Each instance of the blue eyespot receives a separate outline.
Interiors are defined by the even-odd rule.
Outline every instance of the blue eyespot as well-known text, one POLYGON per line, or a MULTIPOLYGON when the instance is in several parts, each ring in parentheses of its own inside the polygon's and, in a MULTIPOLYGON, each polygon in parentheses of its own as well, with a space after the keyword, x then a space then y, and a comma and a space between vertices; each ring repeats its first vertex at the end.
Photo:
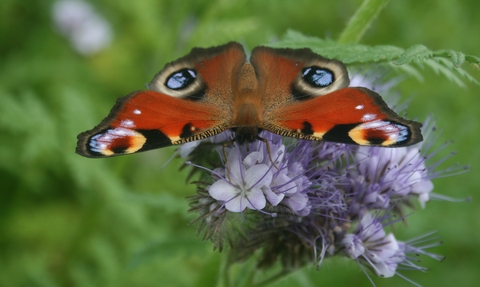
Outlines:
POLYGON ((315 66, 314 66, 303 69, 302 77, 307 83, 313 87, 319 87, 321 88, 326 87, 330 85, 334 82, 334 75, 332 71, 328 69, 315 66))
POLYGON ((195 70, 187 69, 182 69, 170 75, 167 79, 165 85, 169 88, 173 90, 180 90, 185 88, 191 85, 195 80, 197 76, 195 70))

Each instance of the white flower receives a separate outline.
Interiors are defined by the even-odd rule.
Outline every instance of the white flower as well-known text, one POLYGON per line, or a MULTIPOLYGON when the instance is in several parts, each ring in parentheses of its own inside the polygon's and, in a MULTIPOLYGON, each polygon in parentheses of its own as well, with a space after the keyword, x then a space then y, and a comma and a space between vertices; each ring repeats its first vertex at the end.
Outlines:
POLYGON ((279 201, 274 196, 270 188, 273 176, 270 168, 265 164, 255 164, 255 159, 260 159, 260 154, 255 153, 241 161, 239 152, 237 148, 232 148, 229 153, 228 158, 227 173, 227 177, 219 180, 212 184, 208 189, 209 193, 214 199, 225 202, 225 208, 230 211, 235 212, 242 212, 246 208, 260 210, 264 208, 266 204, 266 196, 275 202, 279 201))

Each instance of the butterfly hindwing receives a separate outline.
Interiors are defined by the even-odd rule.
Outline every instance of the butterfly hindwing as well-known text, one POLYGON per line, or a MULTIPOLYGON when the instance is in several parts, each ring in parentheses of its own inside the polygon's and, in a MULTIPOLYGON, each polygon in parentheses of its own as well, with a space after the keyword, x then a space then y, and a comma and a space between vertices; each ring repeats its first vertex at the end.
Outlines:
POLYGON ((309 49, 277 49, 266 47, 256 47, 252 53, 251 60, 259 79, 259 90, 262 95, 267 111, 274 111, 279 105, 292 104, 326 94, 345 87, 349 86, 349 80, 348 73, 344 65, 339 61, 328 59, 314 53, 309 49), (309 82, 304 79, 310 78, 309 82))
POLYGON ((242 65, 246 62, 246 56, 243 48, 239 43, 232 42, 221 46, 209 48, 195 48, 187 55, 166 65, 153 79, 149 84, 150 89, 156 91, 175 97, 196 101, 202 101, 217 105, 221 104, 228 109, 231 109, 234 96, 233 85, 238 76, 242 65), (182 87, 182 80, 186 81, 191 80, 186 87, 182 87))

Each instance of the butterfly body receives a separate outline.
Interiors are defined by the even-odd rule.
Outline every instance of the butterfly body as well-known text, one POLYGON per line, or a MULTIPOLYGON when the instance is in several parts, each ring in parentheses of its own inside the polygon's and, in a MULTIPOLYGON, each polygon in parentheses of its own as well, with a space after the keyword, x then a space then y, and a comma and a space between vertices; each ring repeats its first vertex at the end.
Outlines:
POLYGON ((276 49, 265 47, 257 47, 253 51, 249 62, 241 45, 233 42, 222 46, 204 49, 196 48, 186 56, 166 65, 149 84, 150 90, 134 92, 118 100, 108 116, 97 127, 78 135, 77 153, 89 157, 105 157, 133 153, 207 138, 228 129, 235 132, 235 140, 240 143, 249 142, 259 139, 258 133, 265 130, 285 136, 304 139, 377 146, 406 146, 422 140, 419 123, 407 120, 395 114, 375 92, 361 87, 350 88, 348 74, 342 63, 324 58, 307 49, 276 49))

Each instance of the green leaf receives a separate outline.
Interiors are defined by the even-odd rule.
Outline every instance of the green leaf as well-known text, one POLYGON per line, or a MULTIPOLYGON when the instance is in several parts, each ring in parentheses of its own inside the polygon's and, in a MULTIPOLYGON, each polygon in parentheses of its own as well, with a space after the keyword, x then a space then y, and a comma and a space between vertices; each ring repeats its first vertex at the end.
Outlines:
POLYGON ((471 55, 466 55, 465 57, 465 61, 466 61, 475 65, 476 65, 476 66, 478 70, 478 64, 480 64, 480 57, 475 56, 471 55))
POLYGON ((412 61, 419 62, 424 61, 427 59, 431 58, 433 54, 433 52, 431 51, 426 47, 422 45, 414 45, 406 50, 406 51, 397 58, 393 63, 399 65, 406 64, 412 61))
POLYGON ((399 47, 388 45, 383 45, 371 46, 359 44, 341 44, 329 39, 323 39, 306 36, 298 32, 292 31, 288 31, 282 40, 268 46, 277 47, 304 48, 309 47, 313 51, 325 57, 337 59, 348 65, 371 64, 387 65, 394 70, 414 77, 420 80, 424 79, 419 68, 429 67, 438 74, 441 75, 463 87, 465 86, 463 79, 466 79, 476 84, 480 84, 471 74, 460 68, 465 62, 473 64, 477 69, 480 62, 479 57, 452 50, 441 50, 433 51, 423 45, 415 45, 405 49, 399 47))
POLYGON ((446 57, 451 59, 455 67, 459 67, 461 65, 465 62, 466 57, 464 53, 451 50, 440 50, 433 53, 437 56, 446 57))

